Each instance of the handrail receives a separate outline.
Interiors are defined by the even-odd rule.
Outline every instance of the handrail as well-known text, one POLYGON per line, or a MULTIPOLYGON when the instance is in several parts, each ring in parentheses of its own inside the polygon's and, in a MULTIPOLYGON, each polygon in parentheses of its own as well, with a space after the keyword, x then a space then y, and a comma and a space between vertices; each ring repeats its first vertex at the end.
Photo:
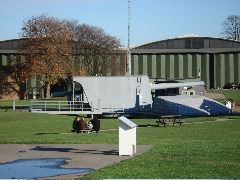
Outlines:
POLYGON ((35 100, 30 102, 30 109, 32 112, 35 111, 41 111, 45 112, 52 111, 60 111, 58 112, 64 111, 68 111, 72 112, 76 111, 80 111, 85 112, 83 111, 98 112, 106 111, 109 112, 125 112, 125 109, 123 108, 112 108, 114 107, 108 108, 110 107, 93 108, 91 107, 91 103, 84 103, 84 101, 65 101, 47 100, 35 100))
POLYGON ((38 109, 42 111, 93 111, 91 107, 87 104, 82 101, 56 101, 48 100, 42 101, 44 100, 41 100, 37 101, 31 101, 30 105, 30 109, 34 111, 34 110, 38 109))

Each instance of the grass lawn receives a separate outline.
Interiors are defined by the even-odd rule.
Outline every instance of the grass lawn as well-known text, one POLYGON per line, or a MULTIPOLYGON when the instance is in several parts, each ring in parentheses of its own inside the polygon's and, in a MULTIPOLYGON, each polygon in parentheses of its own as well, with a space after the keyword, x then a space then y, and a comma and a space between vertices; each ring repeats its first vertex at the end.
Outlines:
MULTIPOLYGON (((12 107, 13 106, 13 102, 15 101, 12 100, 0 100, 0 108, 8 107, 12 107)), ((24 105, 29 106, 30 104, 30 100, 16 100, 16 102, 15 100, 16 105, 24 105)))
POLYGON ((240 90, 238 89, 224 89, 222 90, 208 90, 209 93, 214 93, 225 94, 223 95, 227 98, 225 99, 220 100, 223 102, 227 99, 231 99, 239 105, 240 105, 240 90))
POLYGON ((232 99, 238 103, 239 105, 240 103, 240 90, 236 89, 237 90, 227 90, 223 91, 223 93, 226 97, 228 99, 232 99))
MULTIPOLYGON (((88 175, 87 178, 99 179, 106 178, 225 178, 240 178, 240 117, 235 116, 229 117, 209 117, 189 118, 185 119, 185 122, 182 127, 177 125, 173 126, 170 125, 165 128, 161 127, 155 127, 155 120, 149 119, 133 119, 141 128, 137 128, 137 144, 151 144, 155 146, 152 149, 144 154, 108 167, 102 169, 88 175)), ((114 144, 118 144, 118 130, 113 130, 118 128, 118 121, 115 119, 101 119, 101 129, 109 131, 103 131, 98 134, 74 134, 70 133, 73 116, 66 116, 28 113, 20 113, 0 112, 0 143, 28 143, 32 144, 45 143, 64 143, 68 144, 79 143, 90 143, 102 144, 100 143, 114 144)))
MULTIPOLYGON (((0 112, 11 112, 13 109, 13 103, 15 102, 16 109, 23 110, 24 108, 27 112, 31 104, 31 101, 34 101, 39 102, 39 100, 31 100, 30 99, 28 100, 0 100, 0 112)), ((59 105, 57 101, 66 101, 66 98, 64 97, 55 97, 57 98, 48 99, 48 108, 59 108, 59 105)), ((68 103, 62 102, 61 104, 61 108, 69 108, 69 107, 68 103)), ((44 109, 44 104, 45 103, 41 102, 41 105, 35 106, 35 108, 39 108, 44 109)), ((41 101, 46 101, 44 100, 40 100, 41 101)))

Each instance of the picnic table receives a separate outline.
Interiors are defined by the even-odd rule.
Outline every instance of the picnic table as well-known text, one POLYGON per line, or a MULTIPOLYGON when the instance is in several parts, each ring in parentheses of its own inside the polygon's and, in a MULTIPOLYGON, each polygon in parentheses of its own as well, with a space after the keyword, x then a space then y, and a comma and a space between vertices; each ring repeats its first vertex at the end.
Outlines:
POLYGON ((163 124, 165 128, 166 124, 171 124, 175 125, 176 123, 180 124, 180 127, 184 121, 182 120, 182 116, 180 115, 161 115, 163 116, 159 116, 161 117, 156 121, 159 127, 160 124, 163 124))

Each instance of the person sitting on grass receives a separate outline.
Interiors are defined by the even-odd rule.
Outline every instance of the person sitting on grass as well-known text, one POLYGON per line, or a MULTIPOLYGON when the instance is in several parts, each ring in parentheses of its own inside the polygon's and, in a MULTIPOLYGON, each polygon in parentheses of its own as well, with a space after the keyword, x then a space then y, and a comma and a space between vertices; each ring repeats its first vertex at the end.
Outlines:
POLYGON ((79 130, 79 125, 80 117, 78 116, 76 116, 72 124, 72 132, 79 132, 80 128, 79 130))
POLYGON ((88 129, 87 123, 84 121, 84 118, 80 118, 79 123, 79 130, 82 131, 80 130, 84 130, 88 129))
POLYGON ((91 130, 92 132, 93 126, 93 125, 91 121, 89 121, 87 125, 89 130, 91 130))

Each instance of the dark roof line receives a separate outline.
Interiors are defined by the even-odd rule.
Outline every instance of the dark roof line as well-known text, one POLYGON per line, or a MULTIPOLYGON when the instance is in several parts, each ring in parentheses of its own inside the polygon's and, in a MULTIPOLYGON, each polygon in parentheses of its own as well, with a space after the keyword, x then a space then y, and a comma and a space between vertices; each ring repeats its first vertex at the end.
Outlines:
POLYGON ((20 41, 28 38, 15 38, 15 39, 1 40, 0 43, 8 42, 13 41, 20 41))
POLYGON ((185 54, 190 53, 229 53, 234 52, 232 53, 240 52, 240 48, 210 48, 206 49, 131 49, 131 53, 134 54, 162 54, 177 53, 181 53, 185 54))
POLYGON ((18 52, 18 50, 7 50, 9 49, 5 50, 0 49, 0 54, 17 54, 18 52))
POLYGON ((172 38, 163 40, 155 41, 148 43, 137 46, 131 49, 141 49, 139 48, 154 44, 159 43, 167 42, 176 40, 180 40, 195 39, 206 39, 215 40, 219 40, 228 42, 232 43, 236 43, 240 45, 240 42, 235 40, 226 39, 222 38, 207 37, 195 36, 191 36, 193 37, 188 37, 172 38))

